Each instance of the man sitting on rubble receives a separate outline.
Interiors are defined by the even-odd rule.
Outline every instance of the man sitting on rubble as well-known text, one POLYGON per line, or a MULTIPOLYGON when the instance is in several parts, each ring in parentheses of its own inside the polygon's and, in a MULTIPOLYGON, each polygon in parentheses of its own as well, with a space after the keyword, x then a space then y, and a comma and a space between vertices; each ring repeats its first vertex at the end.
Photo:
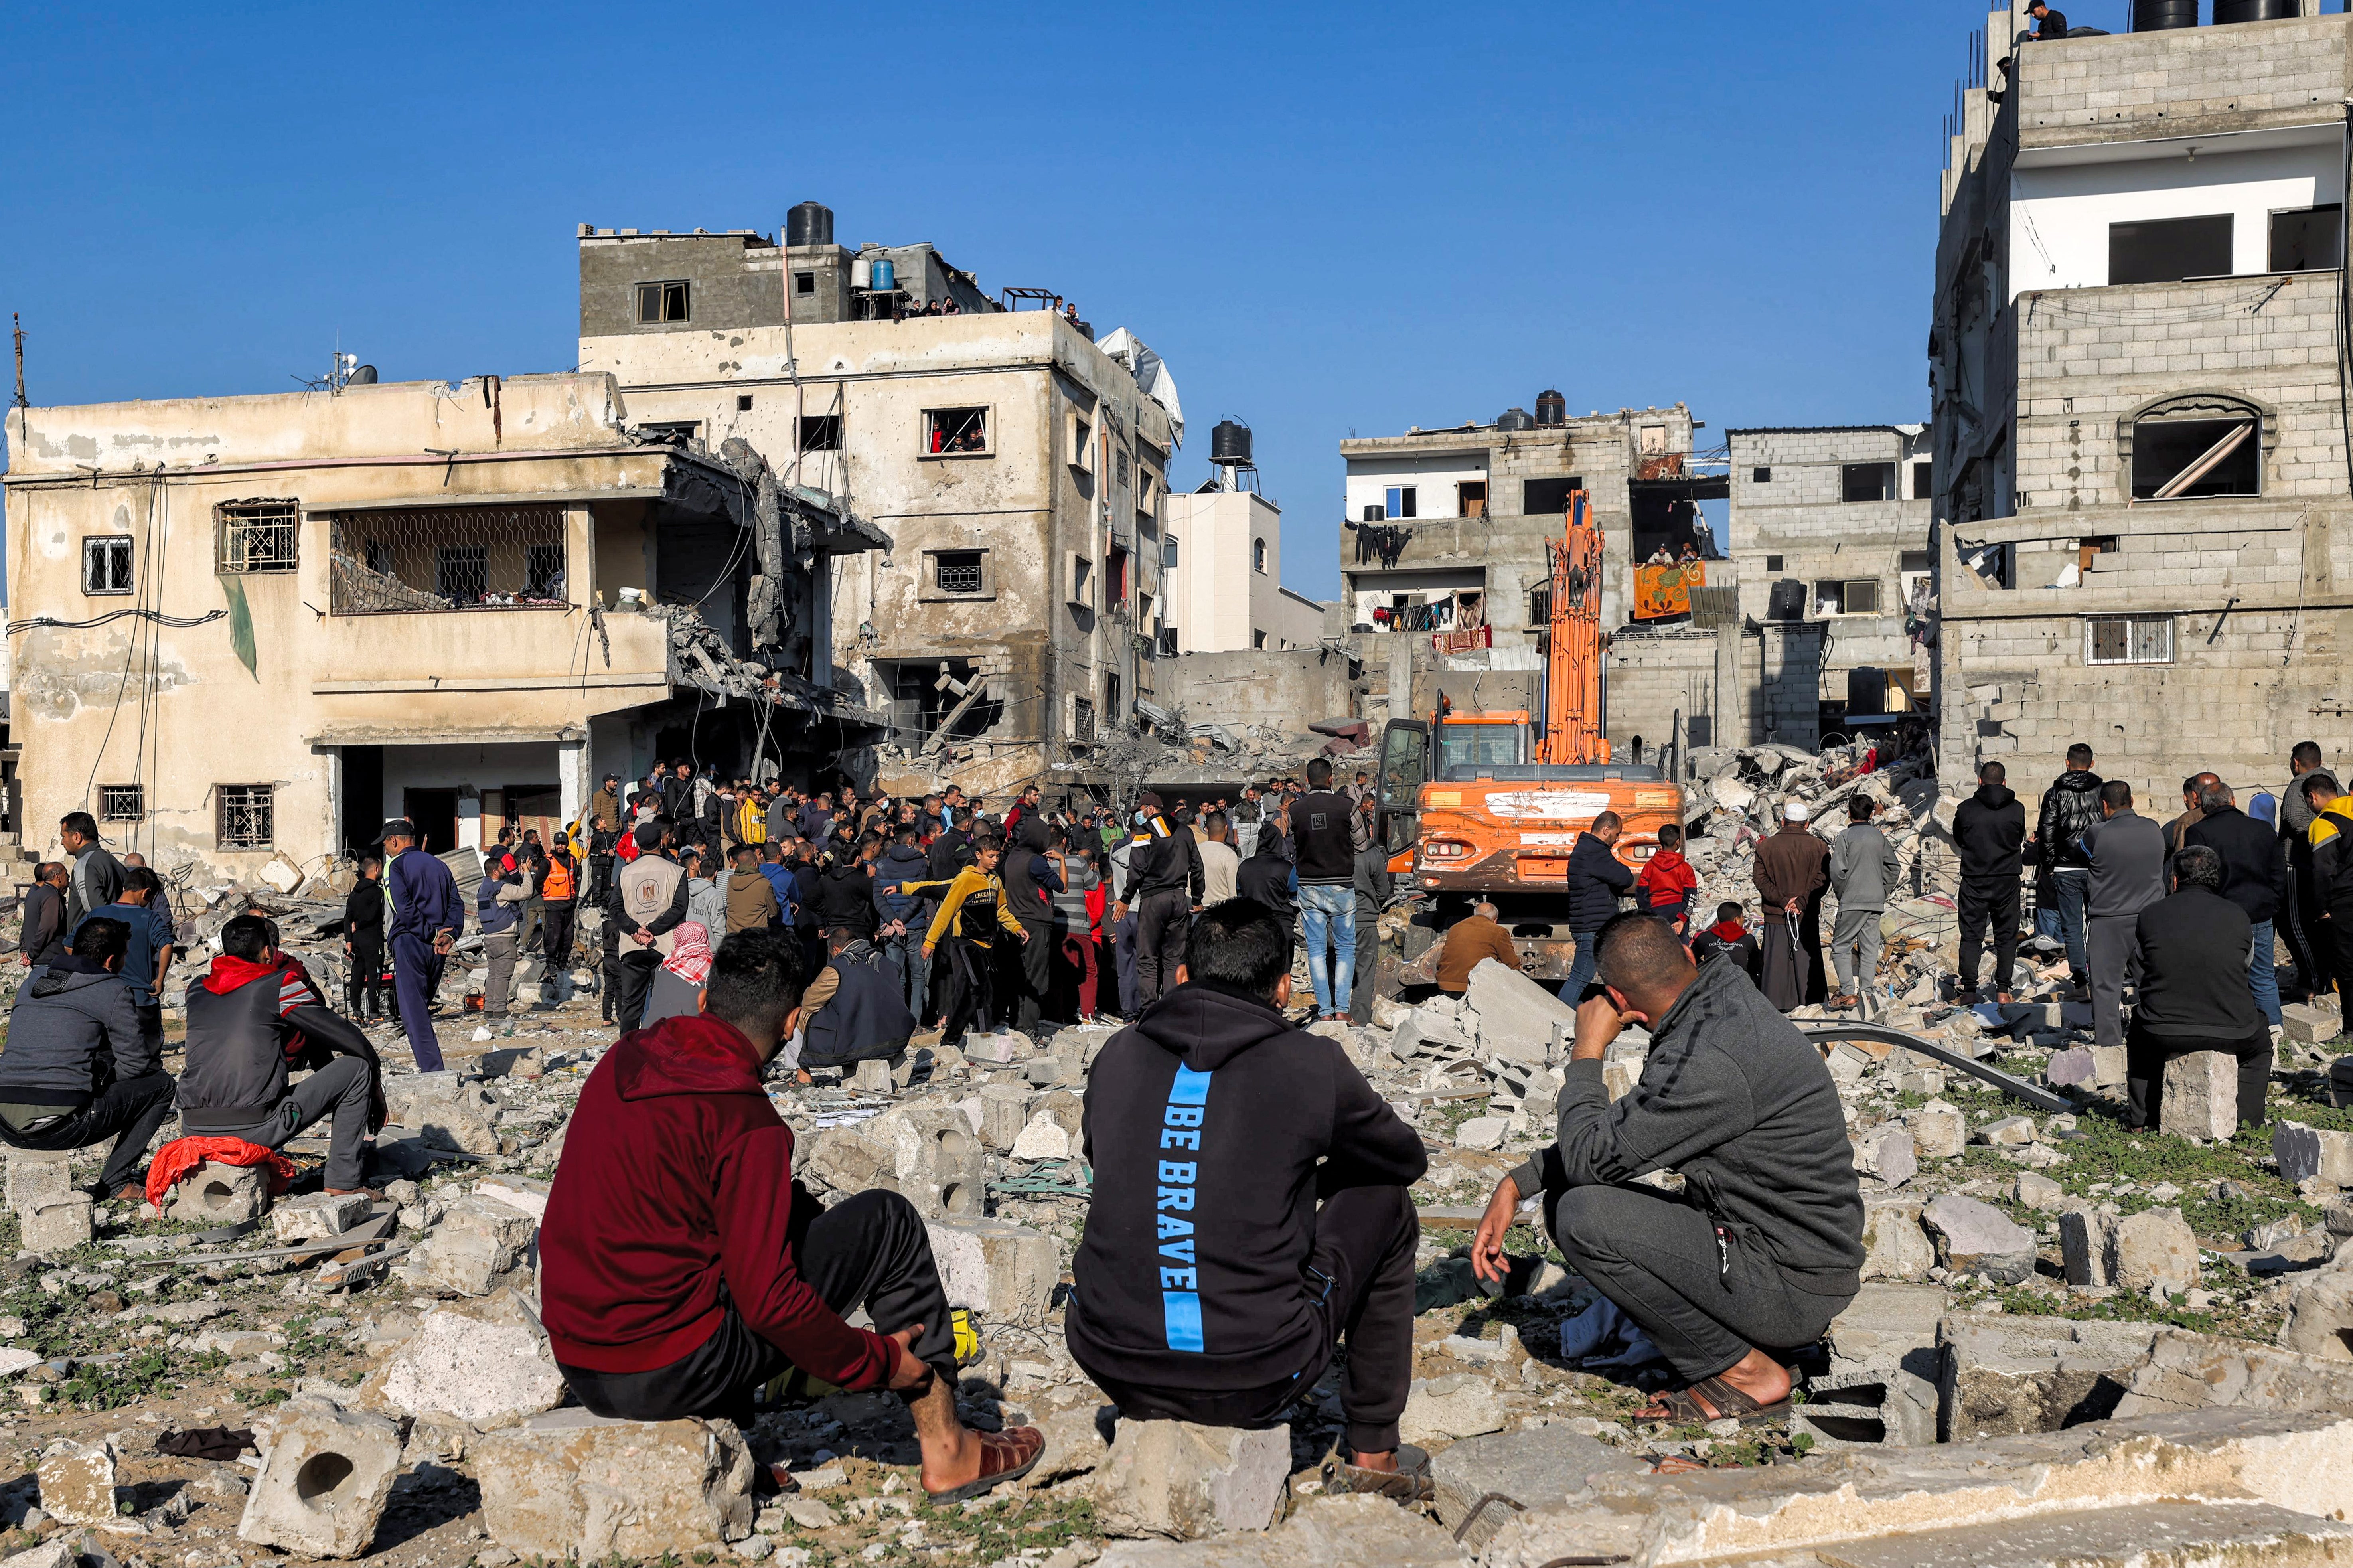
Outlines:
POLYGON ((1460 997, 1466 992, 1472 970, 1483 959, 1492 959, 1516 971, 1522 961, 1509 934, 1499 923, 1499 906, 1484 900, 1473 906, 1472 913, 1448 929, 1436 967, 1439 988, 1450 996, 1460 997))
POLYGON ((881 1189, 854 1193, 826 1208, 791 1177, 795 1139, 766 1097, 761 1072, 801 1023, 804 973, 800 946, 789 932, 770 928, 731 935, 713 959, 702 1012, 623 1037, 598 1064, 579 1097, 540 1234, 543 1319, 562 1375, 581 1403, 598 1415, 650 1422, 707 1415, 748 1424, 754 1393, 791 1367, 850 1392, 890 1388, 909 1405, 922 1452, 922 1485, 935 1503, 959 1500, 1028 1472, 1044 1446, 1035 1427, 976 1433, 957 1420, 954 1324, 922 1216, 904 1196, 881 1189), (841 1315, 862 1306, 875 1328, 852 1328, 841 1315))
POLYGON ((1376 1491, 1410 1500, 1430 1496, 1426 1472, 1398 1461, 1398 1423, 1413 1376, 1414 1259, 1419 1231, 1409 1188, 1428 1166, 1421 1141, 1369 1086, 1335 1042, 1291 1025, 1290 931, 1264 905, 1236 898, 1198 916, 1177 985, 1106 1045, 1090 1073, 1082 1126, 1094 1182, 1065 1325, 1071 1353, 1129 1420, 1171 1419, 1240 1428, 1269 1425, 1319 1381, 1344 1334, 1349 1346, 1340 1395, 1353 1461, 1327 1475, 1326 1489, 1376 1491))
POLYGON ((187 988, 185 1057, 177 1094, 184 1135, 234 1138, 275 1150, 323 1117, 332 1117, 324 1186, 334 1194, 361 1193, 367 1139, 385 1120, 380 1064, 367 1037, 355 1024, 332 1012, 301 967, 276 950, 269 921, 243 915, 226 923, 219 935, 220 951, 205 980, 187 988), (302 1083, 290 1083, 291 1069, 310 1069, 302 1083))
POLYGON ((1728 955, 1731 962, 1757 983, 1761 972, 1761 951, 1757 938, 1744 925, 1742 906, 1736 901, 1725 901, 1717 906, 1715 921, 1698 934, 1688 945, 1695 963, 1704 964, 1717 957, 1728 955))
POLYGON ((1600 935, 1599 969, 1603 993, 1582 1004, 1557 1111, 1557 1141, 1501 1181, 1476 1232, 1472 1262, 1481 1278, 1504 1277, 1504 1237, 1524 1196, 1542 1191, 1548 1229, 1568 1263, 1647 1333, 1686 1386, 1662 1395, 1636 1418, 1686 1423, 1784 1418, 1792 1381, 1777 1351, 1811 1344, 1859 1291, 1863 1211, 1839 1097, 1820 1054, 1728 962, 1698 969, 1663 922, 1631 912, 1614 918, 1600 935), (1629 1021, 1644 1024, 1652 1035, 1641 1076, 1631 1093, 1612 1104, 1601 1071, 1608 1046, 1629 1021), (1681 1196, 1631 1183, 1661 1169, 1683 1175, 1681 1196))
POLYGON ((2221 854, 2210 845, 2189 844, 2172 857, 2169 895, 2142 909, 2137 919, 2134 954, 2138 970, 2133 1022, 2126 1044, 2130 1128, 2158 1128, 2166 1065, 2171 1058, 2199 1052, 2218 1052, 2237 1058, 2237 1110, 2241 1127, 2263 1122, 2269 1077, 2275 1061, 2273 1036, 2245 976, 2252 926, 2243 909, 2222 894, 2225 874, 2221 854))
POLYGON ((69 948, 58 948, 21 987, 7 1022, 7 1049, 0 1054, 0 1142, 13 1149, 47 1151, 72 1150, 115 1139, 100 1179, 100 1192, 111 1198, 141 1201, 144 1192, 135 1178, 151 1141, 172 1109, 173 1079, 161 1066, 161 1043, 142 1027, 122 965, 132 935, 125 920, 94 916, 81 922, 69 948))

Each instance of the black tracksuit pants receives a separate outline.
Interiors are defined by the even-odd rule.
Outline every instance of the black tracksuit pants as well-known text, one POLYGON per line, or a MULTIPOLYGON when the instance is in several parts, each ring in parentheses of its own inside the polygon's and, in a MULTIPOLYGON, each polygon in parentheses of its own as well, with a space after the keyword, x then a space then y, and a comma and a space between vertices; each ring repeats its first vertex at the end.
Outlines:
POLYGON ((1034 1035, 1053 997, 1053 962, 1059 946, 1056 930, 1051 921, 1020 921, 1028 938, 1012 956, 1020 968, 1022 987, 1017 1025, 1023 1033, 1034 1035))
POLYGON ((619 1032, 625 1034, 638 1029, 643 1020, 653 979, 664 959, 658 949, 631 942, 637 952, 624 951, 619 958, 617 1007, 617 1022, 619 1032))
POLYGON ((373 938, 354 936, 352 939, 351 967, 347 989, 350 1014, 355 1018, 391 1016, 394 1011, 389 989, 385 980, 385 947, 380 936, 373 938))
MULTIPOLYGON (((795 1182, 786 1245, 797 1270, 837 1314, 863 1306, 877 1332, 887 1334, 921 1323, 911 1352, 953 1383, 956 1372, 952 1314, 923 1219, 910 1202, 897 1192, 870 1189, 822 1210, 808 1190, 795 1182)), ((726 1417, 749 1429, 754 1394, 792 1365, 785 1353, 754 1332, 723 1294, 724 1316, 710 1340, 679 1361, 649 1372, 608 1373, 560 1365, 561 1373, 582 1404, 599 1416, 644 1421, 726 1417)))
POLYGON ((1145 893, 1137 904, 1136 953, 1138 1007, 1146 1007, 1176 984, 1176 971, 1185 963, 1191 910, 1189 895, 1183 887, 1145 893))
POLYGON ((1751 1240, 1719 1229, 1704 1212, 1669 1195, 1643 1187, 1592 1185, 1570 1188, 1550 1198, 1550 1231, 1567 1262, 1641 1326, 1687 1384, 1719 1374, 1742 1359, 1751 1348, 1784 1351, 1813 1343, 1853 1298, 1853 1289, 1825 1296, 1807 1289, 1751 1240))
POLYGON ((101 1171, 100 1185, 109 1196, 132 1181, 145 1160, 149 1145, 174 1108, 175 1080, 168 1074, 159 1071, 111 1084, 86 1106, 68 1115, 64 1120, 33 1133, 22 1133, 0 1119, 0 1141, 13 1148, 42 1151, 71 1150, 87 1147, 121 1134, 101 1171))
POLYGON ((1991 989, 1997 992, 2009 991, 2017 952, 2021 898, 2015 879, 2000 885, 1975 885, 1964 881, 1959 891, 1959 980, 1965 990, 1977 988, 1985 925, 1990 920, 1996 969, 1991 989))
POLYGON ((976 1022, 986 1031, 1002 1023, 996 1008, 996 965, 998 959, 993 946, 952 934, 948 937, 947 994, 943 1044, 959 1045, 968 1028, 976 1022))
POLYGON ((1354 1453, 1390 1451, 1399 1446, 1398 1420, 1409 1398, 1413 1371, 1414 1261, 1420 1233, 1410 1193, 1403 1187, 1345 1188, 1326 1198, 1318 1211, 1315 1239, 1303 1282, 1320 1331, 1307 1361, 1295 1374, 1258 1389, 1213 1393, 1145 1388, 1124 1383, 1086 1369, 1127 1419, 1177 1419, 1212 1426, 1265 1427, 1313 1389, 1344 1338, 1349 1351, 1341 1391, 1347 1447, 1354 1453))

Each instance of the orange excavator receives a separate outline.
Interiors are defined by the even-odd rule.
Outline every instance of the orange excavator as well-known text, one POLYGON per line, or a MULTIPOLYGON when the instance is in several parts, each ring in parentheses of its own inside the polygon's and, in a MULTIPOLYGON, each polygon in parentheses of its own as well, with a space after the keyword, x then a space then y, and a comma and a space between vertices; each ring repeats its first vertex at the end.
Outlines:
POLYGON ((1568 497, 1562 541, 1547 545, 1549 583, 1543 726, 1535 729, 1525 710, 1455 711, 1443 700, 1429 720, 1392 720, 1383 732, 1378 783, 1381 821, 1394 871, 1410 877, 1426 906, 1413 924, 1398 976, 1404 984, 1434 984, 1439 937, 1482 900, 1493 903, 1532 979, 1566 980, 1575 959, 1574 939, 1566 924, 1569 851, 1599 815, 1615 810, 1625 826, 1614 853, 1637 872, 1657 849, 1659 828, 1683 821, 1683 793, 1655 767, 1614 763, 1605 735, 1608 639, 1600 628, 1604 539, 1591 518, 1588 494, 1580 489, 1568 497))

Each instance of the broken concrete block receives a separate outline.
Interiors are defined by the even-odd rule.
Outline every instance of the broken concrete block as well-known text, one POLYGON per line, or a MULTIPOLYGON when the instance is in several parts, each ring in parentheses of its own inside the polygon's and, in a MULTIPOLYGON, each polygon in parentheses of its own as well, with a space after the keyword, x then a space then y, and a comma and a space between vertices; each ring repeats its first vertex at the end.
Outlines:
POLYGON ((2341 1026, 2338 1015, 2333 1011, 2308 1003, 2288 1004, 2281 1008, 2283 1042, 2301 1044, 2326 1045, 2337 1038, 2341 1026))
POLYGON ((1879 1442, 1902 1446, 1933 1444, 1937 1436, 1942 1353, 1937 1341, 1938 1328, 1948 1309, 1949 1295, 1938 1286, 1866 1283, 1831 1325, 1825 1337, 1831 1356, 1826 1383, 1835 1383, 1842 1419, 1820 1434, 1844 1443, 1873 1441, 1867 1422, 1876 1419, 1879 1442), (1874 1402, 1870 1395, 1873 1383, 1882 1391, 1874 1402))
POLYGON ((388 1408, 411 1415, 438 1412, 478 1426, 491 1426, 552 1409, 565 1396, 565 1386, 542 1331, 519 1308, 500 1300, 480 1306, 427 1311, 416 1331, 364 1386, 388 1408))
POLYGON ((65 1450, 43 1458, 37 1470, 41 1508, 51 1516, 72 1525, 111 1526, 120 1522, 116 1495, 116 1453, 111 1442, 103 1439, 89 1445, 69 1444, 65 1450))
POLYGON ((1003 1030, 988 1033, 969 1033, 961 1049, 967 1060, 995 1065, 1010 1065, 1026 1060, 1036 1053, 1034 1044, 1025 1035, 1017 1031, 1003 1030))
POLYGON ((1900 1123, 1884 1123, 1865 1133, 1854 1142, 1854 1157, 1858 1171, 1873 1177, 1891 1187, 1900 1186, 1918 1172, 1913 1131, 1900 1123))
POLYGON ((237 1533, 242 1540, 307 1557, 348 1558, 365 1554, 385 1509, 392 1485, 402 1470, 403 1442, 398 1425, 382 1416, 322 1409, 307 1409, 280 1416, 270 1435, 259 1475, 253 1480, 237 1533))
POLYGON ((1413 1443, 1469 1437, 1501 1430, 1505 1415, 1493 1383, 1483 1375, 1458 1372, 1429 1381, 1415 1380, 1399 1423, 1403 1440, 1413 1443))
POLYGON ((169 1192, 164 1215, 167 1220, 216 1226, 240 1224, 259 1218, 269 1207, 269 1173, 264 1167, 231 1165, 207 1160, 184 1176, 169 1192))
POLYGON ((2013 1116, 1990 1122, 1977 1130, 1973 1140, 1999 1148, 2022 1147, 2036 1141, 2036 1126, 2032 1118, 2022 1116, 2013 1116))
POLYGON ((1497 1149, 1504 1140, 1509 1126, 1508 1119, 1501 1117, 1481 1117, 1467 1119, 1456 1128, 1455 1141, 1458 1147, 1478 1150, 1492 1150, 1497 1149))
POLYGON ((2274 1122, 2273 1149, 2281 1179, 2294 1186, 2315 1179, 2340 1188, 2353 1185, 2353 1133, 2315 1128, 2296 1121, 2283 1119, 2274 1122))
POLYGON ((1936 1239, 1939 1260, 1950 1270, 1981 1273, 2001 1283, 2015 1284, 2034 1274, 2037 1253, 2034 1236, 1987 1202, 1947 1192, 1927 1202, 1922 1212, 1923 1224, 1936 1239))
POLYGON ((2023 1206, 2039 1211, 2055 1211, 2061 1206, 2066 1196, 2065 1192, 2059 1182, 2035 1172, 2024 1172, 2009 1183, 2011 1199, 2023 1206))
POLYGON ((1508 1056, 1539 1067, 1547 1065, 1551 1043, 1556 1025, 1574 1025, 1575 1008, 1519 971, 1493 958, 1481 960, 1470 973, 1462 1002, 1476 1016, 1479 1044, 1482 1054, 1508 1056))
POLYGON ((925 1098, 898 1106, 860 1124, 824 1129, 807 1141, 800 1172, 832 1192, 846 1193, 881 1187, 902 1193, 926 1219, 981 1213, 987 1175, 986 1156, 965 1112, 941 1100, 925 1098))
POLYGON ((295 1243, 335 1237, 363 1224, 371 1213, 370 1200, 359 1194, 341 1195, 315 1192, 290 1199, 273 1208, 271 1218, 274 1236, 280 1242, 295 1243))
POLYGON ((950 1305, 973 1310, 1005 1322, 1038 1323, 1044 1319, 1060 1275, 1060 1253, 1051 1238, 1029 1227, 992 1219, 961 1216, 926 1222, 932 1251, 950 1305))
POLYGON ((2280 1331, 2279 1343, 2284 1350, 2331 1361, 2353 1361, 2353 1269, 2327 1268, 2307 1276, 2292 1287, 2287 1317, 2280 1331))
POLYGON ((438 1232, 428 1236, 416 1250, 417 1266, 427 1283, 442 1290, 473 1298, 487 1295, 518 1260, 514 1250, 501 1246, 494 1237, 475 1230, 457 1229, 438 1232))
POLYGON ((36 1199, 20 1215, 20 1245, 25 1251, 38 1254, 58 1253, 90 1243, 94 1237, 94 1201, 90 1194, 77 1192, 59 1196, 36 1199))
POLYGON ((2330 1064, 2326 1090, 2327 1101, 2332 1108, 2346 1108, 2353 1106, 2353 1056, 2344 1056, 2330 1064))
POLYGON ((2134 1371, 2116 1413, 2120 1418, 2221 1406, 2260 1411, 2339 1411, 2353 1407, 2353 1351, 2328 1357, 2261 1348, 2172 1328, 2159 1331, 2148 1360, 2134 1371))
POLYGON ((2097 1064, 2091 1048, 2075 1047, 2055 1052, 2045 1065, 2044 1081, 2053 1087, 2092 1087, 2097 1083, 2097 1064))
POLYGON ((2114 1284, 2110 1272, 2116 1218, 2084 1207, 2063 1211, 2059 1220, 2063 1277, 2070 1285, 2083 1287, 2106 1287, 2114 1284))
POLYGON ((1117 1425, 1117 1411, 1114 1405, 1085 1404, 1037 1414, 1032 1422, 1046 1440, 1038 1463, 1017 1485, 1027 1490, 1039 1490, 1095 1473, 1107 1459, 1117 1425))
POLYGON ((849 1081, 849 1086, 867 1094, 888 1094, 897 1086, 891 1061, 881 1058, 870 1058, 855 1063, 849 1081))
POLYGON ((1913 1132, 1916 1156, 1922 1160, 1956 1158, 1962 1152, 1968 1138, 1967 1119, 1957 1107, 1941 1100, 1932 1100, 1910 1112, 1905 1118, 1913 1132))
POLYGON ((1989 1315, 1960 1315, 1947 1319, 1938 1331, 1942 1348, 1940 1439, 1947 1442, 2049 1431, 2108 1418, 2123 1396, 2131 1371, 2147 1358, 2158 1325, 1989 1315))
POLYGON ((2092 1048, 2094 1064, 2094 1085, 2098 1087, 2122 1087, 2128 1082, 2127 1053, 2124 1046, 2095 1046, 2092 1048))
POLYGON ((756 1508, 751 1491, 754 1464, 741 1431, 723 1419, 640 1423, 606 1420, 578 1408, 536 1416, 517 1427, 487 1435, 475 1447, 485 1522, 496 1542, 522 1557, 592 1562, 684 1557, 750 1535, 756 1508))
POLYGON ((454 1071, 389 1075, 383 1081, 391 1121, 414 1129, 426 1143, 483 1156, 494 1156, 501 1151, 494 1120, 502 1105, 495 1094, 478 1084, 461 1084, 454 1071))
POLYGON ((2164 1072, 2159 1119, 2159 1133, 2201 1140, 2229 1140, 2237 1131, 2237 1057, 2221 1052, 2194 1052, 2168 1060, 2164 1072))
POLYGON ((1040 1110, 1030 1117, 1011 1146, 1010 1156, 1015 1160, 1028 1161, 1059 1160, 1068 1159, 1079 1152, 1080 1142, 1057 1117, 1046 1110, 1040 1110))
POLYGON ((1152 1541, 1113 1542, 1097 1562, 1101 1568, 1326 1568, 1332 1564, 1383 1564, 1397 1568, 1462 1568, 1472 1561, 1439 1525, 1387 1499, 1365 1495, 1305 1498, 1282 1522, 1265 1533, 1230 1533, 1199 1543, 1152 1541))
POLYGON ((1471 1519, 1482 1499, 1492 1492, 1523 1507, 1553 1503, 1587 1492, 1591 1477, 1647 1469, 1647 1462, 1592 1438, 1553 1427, 1533 1427, 1509 1433, 1492 1433, 1452 1445, 1432 1459, 1431 1473, 1440 1520, 1451 1530, 1463 1530, 1466 1519, 1472 1520, 1460 1539, 1473 1552, 1518 1510, 1491 1505, 1471 1519))
POLYGON ((76 1190, 70 1173, 70 1151, 41 1151, 10 1149, 6 1150, 7 1204, 9 1211, 22 1216, 38 1202, 66 1197, 76 1190))
POLYGON ((1428 1002, 1418 1008, 1392 1032, 1389 1051, 1402 1061, 1419 1055, 1441 1057, 1472 1055, 1475 1048, 1469 1035, 1450 1017, 1442 1014, 1428 1002))
POLYGON ((2157 1287, 2177 1295, 2199 1284, 2200 1269, 2196 1239, 2178 1209, 2158 1207, 2122 1217, 2113 1230, 2109 1252, 2109 1282, 2122 1289, 2144 1292, 2157 1287))
POLYGON ((1862 1279, 1924 1280, 1937 1260, 1935 1245, 1921 1225, 1922 1204, 1918 1200, 1873 1196, 1865 1198, 1864 1245, 1867 1253, 1861 1271, 1862 1279))
POLYGON ((975 1118, 982 1142, 988 1148, 1001 1153, 1010 1151, 1028 1121, 1031 1091, 1024 1085, 996 1083, 983 1086, 977 1094, 978 1114, 975 1118))
POLYGON ((1272 1520, 1286 1487, 1290 1467, 1290 1429, 1287 1425, 1258 1431, 1201 1426, 1187 1422, 1122 1420, 1096 1482, 1097 1510, 1111 1534, 1155 1536, 1191 1542, 1226 1531, 1264 1531, 1272 1520))

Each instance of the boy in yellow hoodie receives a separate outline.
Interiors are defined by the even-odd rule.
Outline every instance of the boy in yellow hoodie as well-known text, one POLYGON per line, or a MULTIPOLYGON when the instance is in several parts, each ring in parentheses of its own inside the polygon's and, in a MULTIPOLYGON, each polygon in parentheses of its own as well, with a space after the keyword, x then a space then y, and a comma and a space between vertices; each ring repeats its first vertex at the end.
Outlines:
MULTIPOLYGON (((1002 836, 986 832, 974 840, 975 861, 944 885, 947 890, 925 936, 922 953, 928 962, 944 936, 950 938, 953 961, 949 1002, 942 1044, 960 1046, 968 1024, 977 1016, 985 1027, 994 1027, 993 927, 999 927, 1024 943, 1029 937, 1012 911, 997 871, 1005 849, 1002 836)), ((937 883, 908 885, 937 886, 937 883)))

